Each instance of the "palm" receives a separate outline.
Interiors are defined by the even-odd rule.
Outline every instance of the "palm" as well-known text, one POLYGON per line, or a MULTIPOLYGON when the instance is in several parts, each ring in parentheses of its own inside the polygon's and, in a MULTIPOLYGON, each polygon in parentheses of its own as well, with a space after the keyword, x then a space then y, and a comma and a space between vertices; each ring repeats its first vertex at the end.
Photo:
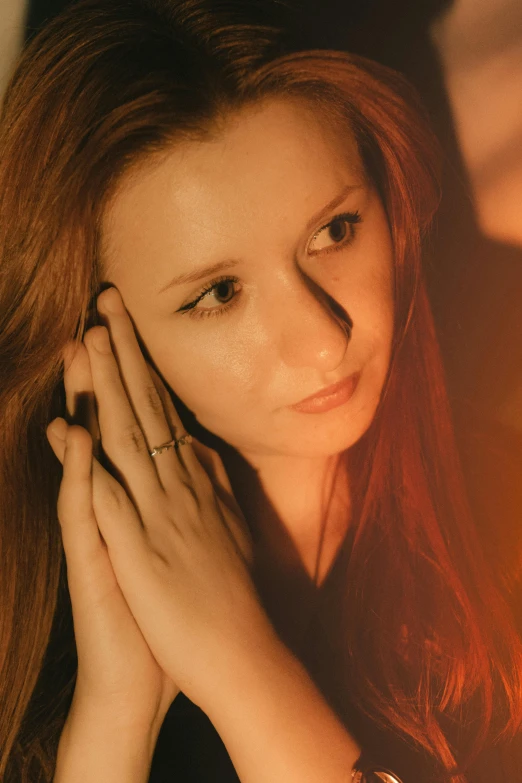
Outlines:
MULTIPOLYGON (((66 559, 69 590, 71 600, 78 660, 78 670, 74 700, 117 711, 120 715, 145 725, 165 712, 179 690, 158 665, 137 625, 117 582, 108 553, 92 511, 92 489, 90 467, 92 460, 92 441, 87 432, 80 427, 72 427, 78 437, 73 447, 66 452, 65 442, 52 426, 48 430, 49 441, 56 455, 64 466, 64 475, 58 503, 58 510, 66 559)), ((69 416, 75 412, 77 398, 86 394, 92 397, 92 381, 87 353, 82 345, 73 355, 66 355, 65 383, 69 416)), ((97 422, 91 413, 92 430, 96 438, 97 422)))
POLYGON ((126 710, 129 716, 154 715, 164 712, 177 694, 179 690, 157 664, 130 611, 115 577, 106 549, 103 547, 97 560, 83 577, 79 574, 69 576, 69 581, 78 653, 78 675, 76 689, 81 694, 88 694, 91 701, 95 699, 97 704, 105 700, 113 706, 117 702, 119 710, 126 710))

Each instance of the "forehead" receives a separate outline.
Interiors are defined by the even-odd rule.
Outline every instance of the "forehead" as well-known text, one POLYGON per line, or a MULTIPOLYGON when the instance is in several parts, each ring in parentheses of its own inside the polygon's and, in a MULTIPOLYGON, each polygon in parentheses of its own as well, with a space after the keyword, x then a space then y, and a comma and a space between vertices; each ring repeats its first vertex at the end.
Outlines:
POLYGON ((146 244, 149 253, 164 254, 170 251, 179 254, 184 242, 190 241, 190 257, 207 254, 208 244, 240 238, 242 227, 255 242, 256 226, 271 227, 273 231, 291 229, 292 215, 301 221, 332 199, 345 184, 360 185, 364 183, 364 171, 353 134, 304 101, 289 98, 267 100, 231 115, 218 132, 202 141, 184 141, 173 144, 160 159, 146 161, 123 178, 107 209, 103 225, 104 265, 112 268, 123 256, 127 259, 146 244))

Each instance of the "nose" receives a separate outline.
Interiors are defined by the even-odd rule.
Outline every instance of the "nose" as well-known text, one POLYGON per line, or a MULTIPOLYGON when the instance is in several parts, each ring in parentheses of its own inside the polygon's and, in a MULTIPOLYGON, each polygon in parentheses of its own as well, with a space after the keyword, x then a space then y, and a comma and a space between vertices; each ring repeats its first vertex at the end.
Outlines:
POLYGON ((279 334, 280 355, 285 364, 296 367, 310 366, 324 373, 334 371, 342 364, 351 335, 352 325, 351 319, 344 309, 323 289, 298 269, 297 274, 291 281, 287 280, 284 293, 284 300, 280 308, 281 317, 277 319, 279 334))

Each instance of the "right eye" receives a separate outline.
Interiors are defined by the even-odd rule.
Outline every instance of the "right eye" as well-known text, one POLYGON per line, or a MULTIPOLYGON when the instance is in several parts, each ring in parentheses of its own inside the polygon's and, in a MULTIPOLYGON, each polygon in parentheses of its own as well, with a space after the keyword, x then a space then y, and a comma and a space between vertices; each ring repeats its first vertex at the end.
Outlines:
POLYGON ((178 312, 187 313, 192 317, 197 317, 197 318, 222 314, 231 307, 237 298, 237 292, 234 291, 234 285, 240 281, 237 277, 222 277, 212 281, 201 291, 193 301, 181 307, 178 312), (216 301, 218 297, 225 300, 219 308, 219 301, 217 307, 198 307, 199 303, 207 299, 216 301))

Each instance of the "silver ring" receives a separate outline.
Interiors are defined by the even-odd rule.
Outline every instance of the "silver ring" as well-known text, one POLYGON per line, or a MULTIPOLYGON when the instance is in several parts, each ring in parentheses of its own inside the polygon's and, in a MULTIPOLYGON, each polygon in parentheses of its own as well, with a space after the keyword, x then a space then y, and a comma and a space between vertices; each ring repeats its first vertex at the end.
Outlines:
POLYGON ((154 447, 148 454, 152 457, 158 455, 171 448, 176 448, 181 445, 190 444, 192 441, 192 436, 188 433, 186 433, 179 438, 175 438, 159 446, 154 447))

